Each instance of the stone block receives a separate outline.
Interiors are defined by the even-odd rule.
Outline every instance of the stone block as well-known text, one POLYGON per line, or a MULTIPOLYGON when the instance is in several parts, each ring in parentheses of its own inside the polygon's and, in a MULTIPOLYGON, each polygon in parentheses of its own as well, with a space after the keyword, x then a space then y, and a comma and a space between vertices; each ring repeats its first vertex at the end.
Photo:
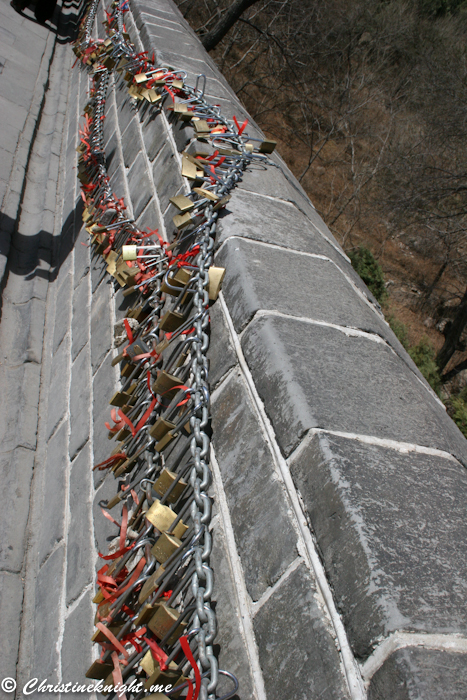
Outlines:
POLYGON ((211 390, 218 384, 221 379, 237 362, 237 358, 230 334, 222 309, 218 301, 210 307, 210 344, 208 352, 209 366, 209 378, 211 390))
POLYGON ((112 344, 111 308, 110 285, 101 285, 96 293, 93 294, 91 305, 91 358, 93 374, 95 373, 110 349, 112 344))
POLYGON ((0 524, 1 535, 0 540, 0 569, 12 572, 20 572, 22 568, 26 544, 26 531, 29 515, 30 489, 34 466, 34 451, 20 447, 11 452, 2 454, 0 458, 0 471, 3 487, 10 497, 4 499, 0 524))
POLYGON ((148 158, 152 162, 167 141, 167 135, 162 116, 155 111, 149 112, 142 124, 142 131, 144 144, 148 158))
POLYGON ((139 152, 142 150, 142 146, 137 117, 135 116, 129 123, 122 135, 121 140, 124 164, 126 168, 130 168, 139 152))
POLYGON ((137 225, 140 230, 152 230, 157 229, 161 234, 161 225, 158 210, 154 201, 152 198, 140 216, 137 221, 137 225))
MULTIPOLYGON (((110 179, 110 186, 117 198, 124 198, 127 208, 129 203, 127 200, 126 179, 123 164, 119 162, 116 163, 117 166, 113 174, 110 179)), ((129 210, 131 215, 131 208, 130 210, 129 210)))
POLYGON ((4 365, 0 366, 0 385, 2 389, 2 402, 4 409, 0 414, 0 452, 8 452, 19 446, 34 450, 36 446, 40 379, 40 365, 30 362, 11 369, 4 365))
POLYGON ((163 213, 169 204, 169 198, 175 195, 183 185, 180 167, 169 144, 165 143, 154 164, 154 183, 163 213))
MULTIPOLYGON (((92 662, 92 645, 89 641, 94 631, 93 621, 94 615, 92 600, 93 595, 88 591, 78 605, 66 619, 65 623, 61 653, 62 683, 70 682, 88 685, 96 682, 85 678, 85 674, 92 662)), ((89 697, 88 693, 66 693, 67 698, 89 697)))
POLYGON ((177 120, 172 123, 172 132, 174 139, 176 145, 179 152, 183 152, 193 138, 194 138, 195 134, 194 128, 187 122, 179 120, 177 120))
POLYGON ((149 202, 153 195, 153 188, 146 169, 146 160, 140 152, 128 173, 128 183, 133 209, 133 215, 136 220, 139 217, 149 202))
POLYGON ((114 132, 109 139, 107 143, 105 148, 106 158, 106 167, 109 178, 110 177, 111 179, 118 168, 121 164, 121 154, 119 144, 119 137, 117 133, 118 132, 114 132))
POLYGON ((463 463, 467 464, 467 442, 440 404, 392 350, 386 344, 358 336, 352 336, 334 328, 308 323, 297 319, 272 316, 253 320, 242 336, 242 346, 259 393, 274 427, 282 451, 288 455, 310 427, 372 436, 436 448, 456 455, 463 463))
MULTIPOLYGON (((236 599, 236 586, 229 563, 224 534, 220 526, 216 524, 213 540, 211 563, 214 572, 215 584, 214 598, 216 603, 216 612, 219 631, 215 641, 220 647, 218 659, 220 668, 228 670, 236 676, 239 682, 239 690, 236 696, 240 700, 249 700, 256 697, 253 688, 253 680, 251 675, 249 654, 243 634, 241 622, 241 616, 236 599)), ((218 694, 222 696, 232 688, 231 682, 221 676, 219 678, 218 694)))
POLYGON ((86 345, 82 350, 72 365, 71 375, 70 398, 70 428, 69 451, 70 460, 73 460, 78 452, 89 438, 90 430, 91 399, 90 354, 89 345, 86 345))
MULTIPOLYGON (((0 621, 1 629, 5 632, 2 636, 0 642, 0 675, 2 679, 7 678, 15 678, 16 674, 16 667, 18 655, 20 631, 20 622, 22 609, 23 595, 23 584, 19 575, 11 574, 2 572, 0 575, 0 621)), ((2 692, 2 697, 7 698, 12 696, 2 692)))
POLYGON ((355 654, 361 658, 367 657, 379 640, 397 630, 437 633, 467 633, 467 613, 464 602, 467 585, 467 528, 464 505, 467 494, 467 475, 464 467, 454 460, 431 455, 407 453, 327 434, 317 434, 296 453, 290 465, 291 473, 309 517, 339 609, 355 654))
POLYGON ((79 284, 75 288, 73 296, 72 335, 72 345, 71 347, 72 361, 75 360, 78 354, 89 340, 90 328, 89 318, 90 304, 90 281, 88 276, 82 278, 79 284))
POLYGON ((136 107, 134 99, 130 97, 126 88, 124 88, 120 91, 116 91, 117 111, 117 117, 121 134, 123 133, 133 117, 136 113, 136 107))
POLYGON ((115 311, 116 321, 119 321, 127 316, 128 311, 134 304, 135 294, 127 296, 123 296, 124 289, 120 288, 115 295, 115 311))
MULTIPOLYGON (((31 660, 31 678, 47 679, 49 683, 56 684, 58 680, 59 666, 59 657, 57 645, 60 635, 60 622, 58 613, 62 600, 62 590, 64 574, 65 556, 64 546, 60 546, 49 558, 41 568, 36 579, 35 592, 35 601, 34 624, 30 627, 33 635, 33 656, 31 660)), ((58 694, 48 693, 48 698, 58 698, 58 694)))
POLYGON ((72 274, 67 274, 56 291, 54 323, 53 348, 53 353, 55 354, 66 333, 70 330, 71 320, 71 307, 72 285, 72 274))
POLYGON ((258 416, 253 408, 243 381, 237 373, 230 376, 214 395, 212 401, 213 431, 213 442, 221 473, 238 551, 244 571, 247 590, 254 601, 258 600, 264 592, 276 582, 296 557, 297 538, 290 520, 286 495, 275 471, 273 457, 262 433, 258 416), (275 546, 267 546, 272 537, 275 546))
POLYGON ((458 700, 467 697, 467 659, 465 654, 447 651, 419 648, 405 648, 395 651, 373 677, 370 684, 368 695, 368 700, 439 700, 458 700))
POLYGON ((106 114, 103 127, 104 133, 104 146, 106 151, 109 140, 116 131, 117 123, 117 118, 116 109, 114 105, 111 100, 107 99, 106 104, 106 114))
POLYGON ((336 645, 329 631, 329 624, 324 618, 318 600, 317 590, 308 570, 303 563, 293 570, 261 607, 254 618, 254 628, 265 685, 267 700, 283 700, 285 689, 287 697, 292 697, 297 700, 310 700, 310 698, 322 698, 326 700, 343 700, 350 697, 340 666, 340 660, 336 645), (293 643, 287 643, 291 630, 293 630, 293 643))
POLYGON ((39 562, 42 564, 58 542, 64 538, 64 525, 66 502, 66 477, 68 468, 67 425, 63 424, 49 442, 47 448, 47 457, 45 466, 43 500, 42 510, 46 516, 41 521, 39 540, 39 562))
POLYGON ((2 322, 0 328, 0 341, 2 364, 13 368, 23 363, 40 363, 42 358, 42 348, 45 317, 45 303, 41 300, 33 298, 23 304, 13 304, 4 302, 2 312, 2 322))
POLYGON ((50 437, 67 412, 69 389, 70 374, 69 363, 69 342, 62 342, 53 358, 50 383, 48 391, 47 420, 47 437, 50 437))
POLYGON ((260 196, 238 189, 233 191, 232 198, 219 218, 219 228, 220 234, 217 239, 218 246, 231 236, 236 236, 266 242, 299 251, 323 255, 334 261, 369 298, 373 298, 344 255, 326 240, 307 216, 291 203, 284 200, 260 196))
POLYGON ((106 263, 102 256, 95 253, 93 253, 91 263, 91 291, 93 295, 97 288, 102 282, 110 287, 111 283, 111 278, 106 272, 106 263))
POLYGON ((92 581, 95 556, 92 539, 91 485, 92 479, 92 465, 90 445, 88 444, 81 451, 73 463, 71 469, 69 498, 70 518, 67 545, 66 605, 73 602, 92 581))

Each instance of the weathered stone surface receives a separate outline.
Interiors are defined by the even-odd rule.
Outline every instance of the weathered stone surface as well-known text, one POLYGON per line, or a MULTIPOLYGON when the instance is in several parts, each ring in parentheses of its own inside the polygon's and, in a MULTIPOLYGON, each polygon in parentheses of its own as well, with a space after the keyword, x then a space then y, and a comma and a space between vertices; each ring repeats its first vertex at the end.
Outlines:
POLYGON ((0 469, 1 479, 5 493, 9 493, 9 498, 4 499, 2 507, 0 546, 0 569, 12 572, 21 572, 25 552, 26 540, 26 529, 29 515, 30 489, 34 466, 34 451, 19 447, 13 451, 0 456, 0 469))
MULTIPOLYGON (((113 443, 108 440, 108 432, 105 426, 105 422, 110 420, 110 410, 109 401, 116 389, 115 369, 111 366, 112 354, 109 353, 94 377, 93 386, 93 459, 95 464, 100 462, 108 457, 113 448, 113 443)), ((98 483, 103 479, 104 472, 93 471, 95 483, 98 483)))
POLYGON ((419 648, 405 648, 396 651, 373 676, 369 687, 368 700, 435 700, 460 700, 467 697, 467 659, 465 654, 444 651, 419 648))
POLYGON ((90 357, 89 345, 86 345, 82 350, 73 364, 71 374, 70 399, 70 429, 69 452, 70 460, 73 460, 77 453, 89 438, 90 426, 91 398, 90 357))
POLYGON ((300 251, 317 254, 324 255, 334 261, 354 282, 369 298, 373 298, 346 258, 329 242, 324 238, 312 222, 296 206, 283 200, 274 200, 268 197, 262 197, 245 191, 233 190, 232 197, 219 220, 220 235, 217 239, 217 245, 222 244, 227 238, 234 236, 261 241, 300 251))
POLYGON ((34 298, 23 304, 3 303, 2 318, 0 328, 0 341, 2 364, 13 368, 23 363, 40 363, 42 358, 42 349, 45 313, 45 303, 41 300, 34 298))
POLYGON ((87 246, 89 237, 84 227, 81 227, 75 244, 74 253, 74 283, 76 287, 79 284, 82 278, 88 273, 90 266, 90 254, 89 249, 87 246))
POLYGON ((146 161, 142 154, 139 153, 128 174, 128 183, 133 209, 133 213, 135 220, 139 217, 147 205, 151 198, 153 193, 153 188, 146 169, 146 161))
POLYGON ((211 328, 210 345, 208 353, 209 364, 209 377, 211 390, 216 386, 221 379, 237 362, 237 358, 223 312, 219 302, 210 307, 211 328))
POLYGON ((465 468, 454 460, 414 453, 402 454, 394 450, 326 434, 318 434, 294 456, 290 469, 310 519, 336 599, 355 653, 362 658, 368 656, 377 638, 401 629, 434 633, 467 633, 467 612, 465 606, 465 591, 467 587, 467 524, 465 518, 465 501, 467 497, 467 474, 465 468))
POLYGON ((110 285, 102 285, 98 293, 93 295, 91 305, 91 360, 93 373, 95 373, 110 349, 112 344, 111 310, 110 295, 110 285))
POLYGON ((48 395, 47 436, 50 437, 65 414, 67 410, 69 386, 69 342, 63 342, 59 347, 53 359, 51 377, 48 395))
POLYGON ((149 111, 142 124, 143 138, 144 144, 148 158, 152 162, 162 148, 167 138, 167 133, 165 129, 162 116, 154 111, 149 111))
POLYGON ((151 200, 146 207, 138 219, 137 222, 138 227, 142 230, 151 230, 158 229, 160 233, 161 226, 158 211, 156 206, 154 200, 151 200))
POLYGON ((237 374, 228 378, 215 394, 212 401, 213 429, 214 445, 221 472, 238 550, 244 571, 247 588, 253 600, 258 600, 265 591, 277 581, 297 555, 296 548, 296 537, 288 513, 288 501, 275 473, 273 458, 261 432, 258 418, 249 399, 246 388, 241 377, 237 374), (272 536, 275 547, 266 546, 272 536))
MULTIPOLYGON (((58 680, 59 660, 57 645, 60 632, 60 625, 58 611, 61 607, 65 557, 64 552, 64 546, 60 546, 50 557, 41 568, 36 579, 35 609, 34 628, 31 632, 34 637, 33 648, 34 654, 31 660, 31 677, 36 677, 40 679, 47 679, 49 683, 55 684, 58 680)), ((58 694, 48 693, 48 698, 57 698, 58 694)))
POLYGON ((325 700, 343 700, 350 697, 340 669, 340 661, 336 646, 328 628, 324 623, 317 597, 316 587, 305 565, 301 563, 281 584, 259 610, 254 619, 254 626, 265 685, 268 700, 283 700, 285 691, 287 697, 292 697, 297 700, 309 700, 316 697, 325 700), (285 642, 289 638, 293 629, 293 643, 285 642))
POLYGON ((89 318, 90 296, 90 285, 89 276, 82 279, 74 291, 73 299, 72 332, 72 345, 71 349, 72 357, 73 362, 79 353, 88 341, 90 329, 88 318, 89 318))
POLYGON ((137 155, 142 149, 140 134, 138 126, 138 120, 136 115, 129 123, 121 137, 122 151, 124 164, 126 168, 130 168, 132 165, 137 155))
MULTIPOLYGON (((0 624, 1 628, 4 632, 0 639, 0 675, 2 679, 7 678, 15 678, 20 634, 20 628, 18 624, 21 615, 23 596, 23 584, 19 575, 4 573, 0 573, 0 624)), ((2 697, 12 697, 11 695, 7 695, 2 692, 2 697)))
POLYGON ((41 522, 39 542, 39 562, 42 563, 56 545, 64 536, 66 496, 66 473, 68 468, 67 441, 67 425, 63 424, 49 442, 47 450, 47 459, 45 467, 43 499, 43 512, 48 515, 41 522))
MULTIPOLYGON (((253 690, 253 682, 250 669, 250 663, 247 647, 242 632, 240 620, 240 613, 236 600, 236 592, 228 557, 224 534, 221 527, 217 525, 214 533, 211 562, 216 583, 214 597, 216 604, 216 612, 219 631, 215 642, 221 646, 218 659, 220 668, 227 669, 237 677, 240 687, 237 696, 240 700, 250 700, 256 696, 253 690)), ((231 681, 224 680, 221 675, 219 679, 218 695, 226 694, 231 687, 231 681)))
POLYGON ((54 321, 53 350, 54 355, 70 326, 71 314, 72 274, 67 274, 61 283, 56 293, 56 297, 54 321))
POLYGON ((166 142, 160 152, 154 163, 153 173, 156 190, 163 213, 169 204, 169 198, 175 195, 183 185, 183 181, 180 172, 180 168, 176 160, 170 144, 166 142))
MULTIPOLYGON (((95 682, 85 678, 85 674, 92 662, 92 646, 89 641, 93 633, 93 620, 94 616, 92 602, 92 596, 89 591, 80 601, 78 607, 66 618, 61 653, 62 683, 70 682, 88 685, 95 682)), ((87 693, 67 693, 66 697, 76 698, 81 697, 86 697, 87 693)))
POLYGON ((26 363, 14 369, 4 365, 0 365, 0 385, 2 389, 2 404, 8 407, 8 411, 0 411, 0 452, 8 452, 20 445, 30 449, 35 449, 37 438, 38 404, 39 400, 40 365, 33 363, 26 363))
POLYGON ((384 344, 361 337, 350 337, 340 330, 283 317, 267 317, 254 320, 246 330, 242 339, 242 345, 258 390, 273 423, 280 447, 288 455, 309 428, 320 428, 374 436, 437 448, 454 454, 467 465, 467 442, 445 411, 394 352, 384 344))
POLYGON ((98 254, 94 253, 92 257, 91 264, 91 290, 93 295, 99 285, 104 281, 104 285, 105 284, 110 287, 111 283, 109 276, 106 272, 106 268, 107 266, 105 260, 98 254))
POLYGON ((69 498, 70 514, 70 524, 68 533, 67 552, 66 601, 68 605, 79 596, 85 587, 92 581, 94 554, 92 543, 91 485, 92 478, 91 471, 92 466, 90 446, 88 443, 82 450, 72 465, 70 479, 70 494, 69 498))

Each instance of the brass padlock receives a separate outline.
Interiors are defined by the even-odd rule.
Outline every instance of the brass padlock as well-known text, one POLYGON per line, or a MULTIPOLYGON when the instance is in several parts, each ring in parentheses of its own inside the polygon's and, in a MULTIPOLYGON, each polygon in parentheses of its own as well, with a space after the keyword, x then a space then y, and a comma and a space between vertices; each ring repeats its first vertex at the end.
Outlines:
POLYGON ((175 429, 175 424, 167 420, 162 417, 159 417, 149 431, 149 435, 157 440, 161 440, 166 434, 170 430, 175 429))
MULTIPOLYGON (((165 467, 152 487, 158 495, 163 496, 173 484, 177 477, 175 473, 170 471, 165 467)), ((181 479, 180 479, 174 487, 167 499, 166 503, 176 503, 187 487, 187 483, 181 479)))
MULTIPOLYGON (((173 686, 180 685, 186 680, 181 671, 179 671, 175 662, 170 662, 168 669, 162 672, 159 663, 153 660, 153 670, 145 684, 145 689, 149 690, 152 686, 165 687, 169 685, 173 686)), ((165 696, 160 693, 156 693, 158 694, 146 696, 146 700, 153 697, 153 700, 162 700, 165 696)), ((151 668, 151 661, 146 658, 150 651, 142 658, 146 660, 145 665, 147 668, 151 668)), ((177 698, 179 693, 174 694, 176 695, 171 694, 171 697, 177 698)), ((141 661, 140 664, 143 668, 141 661)))
MULTIPOLYGON (((159 500, 155 499, 153 503, 145 515, 146 519, 161 532, 171 530, 171 525, 177 517, 177 514, 168 507, 161 504, 159 500)), ((179 539, 181 539, 188 528, 181 519, 175 527, 172 534, 179 539)))
POLYGON ((147 622, 152 616, 154 612, 154 607, 149 604, 144 604, 141 610, 133 624, 136 628, 147 623, 147 622))
MULTIPOLYGON (((156 612, 148 623, 147 626, 156 637, 162 640, 180 617, 180 613, 175 609, 168 606, 165 603, 155 604, 156 612)), ((183 621, 175 627, 175 628, 165 643, 170 646, 175 643, 184 632, 187 626, 187 622, 183 621)))
POLYGON ((185 212, 190 210, 194 208, 194 203, 187 197, 183 195, 179 195, 171 198, 169 200, 173 205, 177 207, 181 212, 185 212))
POLYGON ((156 443, 155 448, 156 451, 160 453, 161 452, 177 437, 178 433, 174 433, 170 431, 160 440, 160 441, 156 443))
POLYGON ((181 540, 172 535, 166 533, 162 533, 150 551, 160 564, 164 564, 182 544, 181 540))
POLYGON ((197 174, 198 170, 195 164, 193 163, 185 157, 183 157, 182 162, 182 176, 187 178, 193 180, 197 179, 198 175, 197 174))
MULTIPOLYGON (((156 591, 159 586, 159 581, 165 573, 164 567, 160 566, 145 582, 139 594, 138 601, 141 606, 144 603, 150 595, 156 591)), ((151 606, 151 617, 153 613, 153 608, 151 606)))
POLYGON ((200 187, 194 187, 193 190, 195 192, 203 197, 216 202, 220 199, 219 195, 213 192, 200 187))
POLYGON ((261 143, 259 150, 259 152, 264 153, 272 153, 274 150, 277 144, 277 142, 272 140, 266 140, 261 143))
POLYGON ((161 319, 159 325, 159 329, 168 332, 172 332, 176 331, 179 327, 183 325, 184 321, 186 320, 183 314, 173 311, 167 311, 161 319))
POLYGON ((126 392, 121 392, 117 391, 112 397, 108 404, 119 407, 123 407, 131 398, 131 394, 126 392))
POLYGON ((216 300, 218 297, 226 271, 225 268, 211 266, 208 271, 209 279, 209 283, 208 292, 210 300, 216 300))
POLYGON ((113 664, 106 664, 96 660, 91 665, 85 675, 88 678, 99 680, 105 680, 112 672, 114 667, 113 664))
POLYGON ((173 218, 174 225, 180 230, 194 222, 189 212, 185 212, 187 213, 175 215, 173 218))
POLYGON ((172 375, 164 371, 161 371, 158 376, 152 387, 152 391, 156 394, 164 395, 169 398, 173 398, 178 390, 174 388, 180 386, 181 382, 180 378, 172 375))
POLYGON ((210 133, 211 129, 206 120, 198 119, 197 120, 193 120, 193 124, 196 134, 201 135, 205 135, 210 133))
MULTIPOLYGON (((107 642, 108 639, 100 629, 96 630, 91 639, 92 642, 96 643, 107 642)), ((119 632, 120 632, 124 625, 120 624, 121 625, 113 625, 108 628, 113 635, 117 636, 119 632)))

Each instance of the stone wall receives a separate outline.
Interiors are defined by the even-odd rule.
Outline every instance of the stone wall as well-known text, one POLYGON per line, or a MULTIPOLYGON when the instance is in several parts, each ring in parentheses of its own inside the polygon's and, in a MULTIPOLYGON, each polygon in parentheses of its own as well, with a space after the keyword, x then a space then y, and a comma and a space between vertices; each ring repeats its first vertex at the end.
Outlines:
MULTIPOLYGON (((212 390, 214 534, 213 557, 220 666, 238 675, 240 700, 335 699, 399 700, 465 698, 467 694, 467 530, 465 510, 467 495, 467 443, 389 328, 375 302, 301 188, 277 154, 269 167, 254 165, 246 171, 219 222, 216 263, 227 269, 222 293, 211 309, 210 377, 212 390)), ((22 614, 18 666, 18 685, 35 676, 53 681, 81 681, 95 651, 91 646, 95 562, 117 528, 101 516, 98 502, 116 492, 113 476, 91 471, 92 464, 108 457, 109 397, 118 384, 112 326, 124 316, 129 303, 87 246, 87 234, 81 227, 81 203, 75 169, 78 119, 86 100, 87 75, 73 67, 70 47, 58 46, 52 67, 50 105, 49 145, 55 139, 58 176, 57 198, 50 205, 45 273, 15 282, 25 318, 12 317, 11 327, 29 329, 26 341, 13 333, 2 318, 3 342, 28 348, 19 369, 24 396, 16 418, 10 480, 25 492, 16 496, 20 525, 9 532, 18 560, 2 596, 11 598, 12 621, 22 614)), ((195 140, 192 127, 169 120, 130 98, 125 88, 110 86, 105 121, 106 152, 111 185, 139 226, 168 230, 175 211, 168 198, 188 190, 180 171, 180 152, 195 140)), ((187 81, 193 85, 199 72, 207 75, 206 95, 227 117, 248 115, 172 2, 165 0, 131 0, 125 23, 133 42, 170 66, 187 71, 187 81)), ((10 273, 5 299, 13 294, 15 277, 10 273)), ((103 8, 95 30, 102 36, 103 8)), ((251 119, 249 133, 262 136, 251 119)))

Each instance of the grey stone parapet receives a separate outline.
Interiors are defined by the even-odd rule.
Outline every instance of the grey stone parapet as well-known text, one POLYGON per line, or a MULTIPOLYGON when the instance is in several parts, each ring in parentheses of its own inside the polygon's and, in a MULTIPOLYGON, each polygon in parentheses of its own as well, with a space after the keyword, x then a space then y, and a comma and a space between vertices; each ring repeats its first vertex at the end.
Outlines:
MULTIPOLYGON (((272 154, 270 166, 251 165, 219 219, 215 264, 227 268, 221 296, 211 307, 210 375, 212 427, 213 565, 220 666, 239 676, 238 700, 365 700, 460 700, 467 697, 467 520, 467 443, 388 326, 372 296, 280 156, 272 154)), ((95 561, 118 530, 100 514, 99 502, 115 493, 114 475, 91 471, 111 450, 104 424, 110 415, 109 398, 118 384, 112 329, 131 303, 106 275, 102 260, 92 257, 80 219, 82 210, 75 171, 78 118, 86 101, 87 75, 74 67, 70 48, 59 46, 51 80, 67 107, 60 122, 59 183, 50 243, 53 255, 48 284, 38 276, 6 291, 28 301, 30 335, 16 343, 38 357, 21 356, 21 381, 30 392, 13 417, 19 427, 11 467, 32 490, 30 507, 18 497, 20 526, 28 529, 28 550, 4 554, 18 579, 24 572, 24 602, 12 585, 4 589, 5 608, 23 610, 18 675, 20 683, 37 674, 53 681, 81 681, 96 652, 91 645, 95 561), (39 402, 39 415, 28 421, 30 406, 39 402)), ((180 175, 180 153, 184 148, 205 150, 208 145, 195 143, 193 130, 138 102, 111 81, 104 124, 108 170, 115 193, 123 198, 138 225, 170 233, 175 211, 168 198, 187 191, 188 184, 180 175)), ((249 116, 171 0, 131 0, 125 26, 137 48, 186 73, 193 86, 199 73, 206 74, 206 98, 242 121, 249 116)), ((102 37, 104 13, 101 6, 95 31, 102 37)), ((259 128, 249 119, 249 134, 262 138, 259 128)), ((4 426, 5 440, 12 438, 11 428, 4 426)), ((12 625, 5 611, 3 625, 12 625)))

